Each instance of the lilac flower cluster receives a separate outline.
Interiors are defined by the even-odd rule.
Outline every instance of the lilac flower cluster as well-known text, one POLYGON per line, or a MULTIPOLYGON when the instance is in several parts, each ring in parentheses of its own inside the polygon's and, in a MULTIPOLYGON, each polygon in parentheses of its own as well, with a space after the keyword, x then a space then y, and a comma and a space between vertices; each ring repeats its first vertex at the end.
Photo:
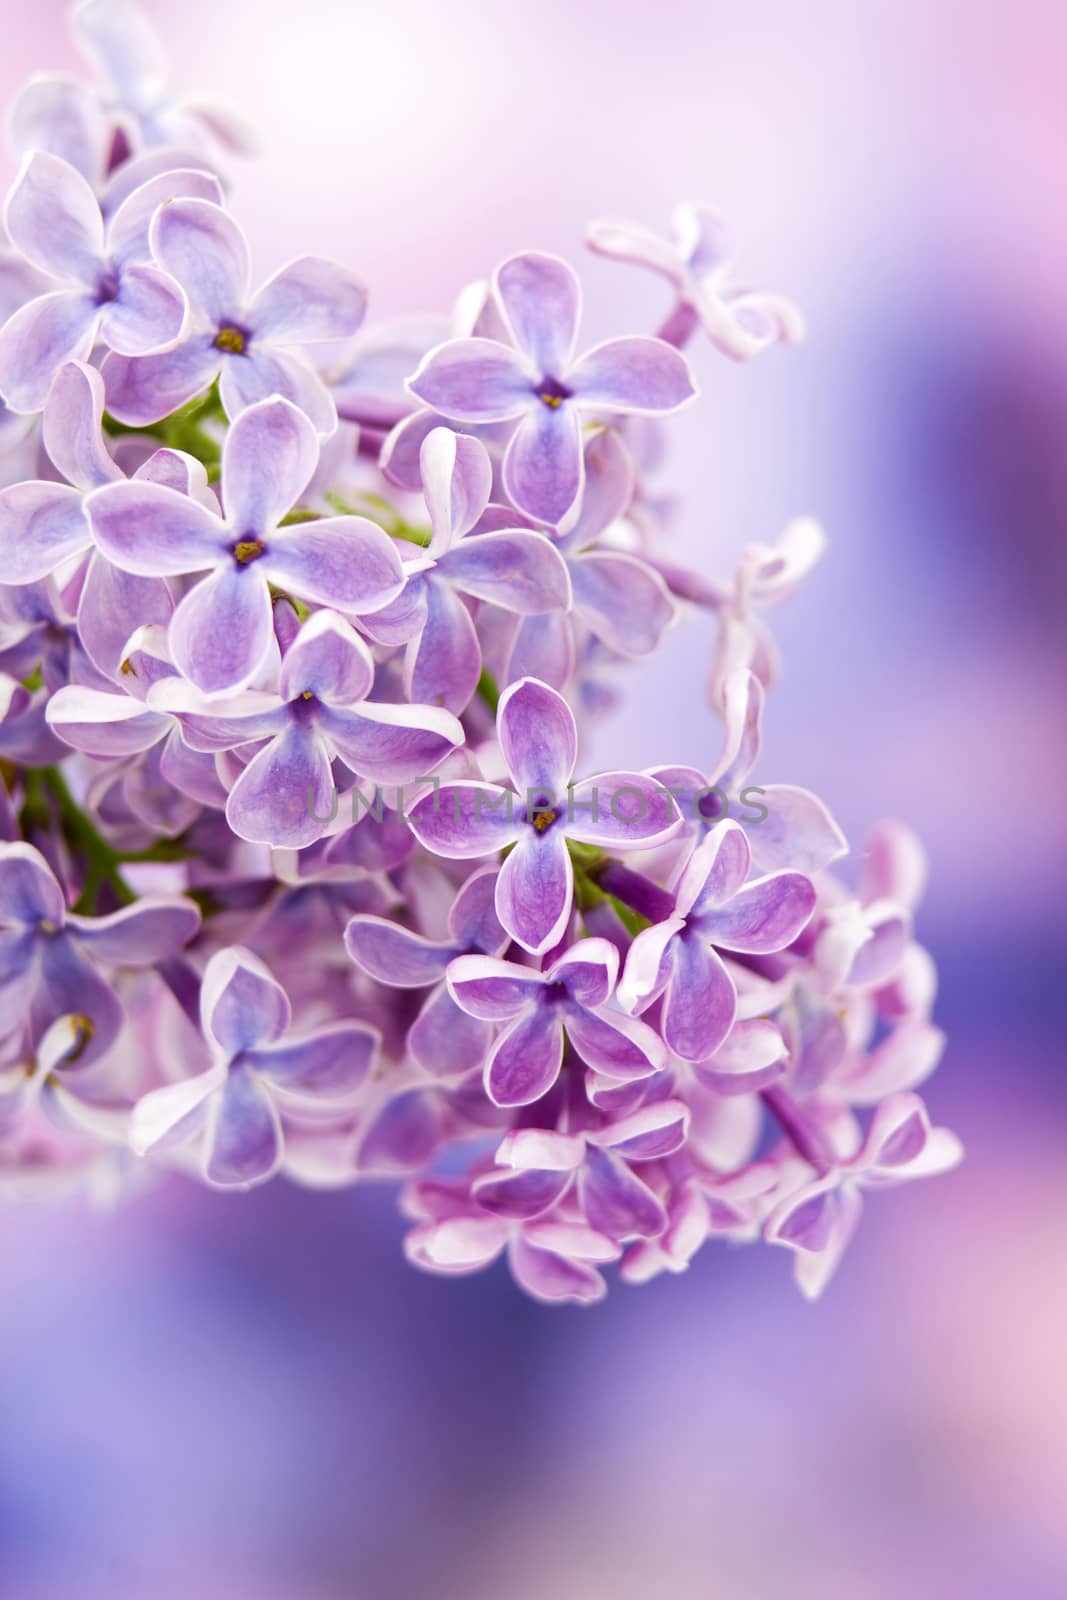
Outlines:
POLYGON ((10 122, 22 164, 5 203, 0 292, 0 1188, 13 1195, 71 1189, 112 1196, 151 1172, 183 1171, 218 1189, 246 1189, 278 1175, 315 1187, 399 1177, 410 1261, 435 1273, 468 1274, 505 1253, 516 1282, 541 1301, 597 1301, 611 1262, 630 1283, 683 1269, 707 1239, 767 1240, 790 1248, 804 1293, 822 1289, 855 1227, 864 1191, 949 1169, 961 1153, 914 1092, 939 1061, 932 963, 911 934, 924 871, 919 845, 900 824, 877 828, 848 887, 845 839, 822 802, 803 788, 758 782, 762 701, 779 668, 761 613, 793 592, 822 552, 821 531, 804 520, 745 552, 733 580, 720 584, 671 560, 660 466, 662 420, 696 397, 683 347, 699 332, 736 361, 801 335, 800 315, 782 298, 732 287, 719 219, 685 209, 672 242, 627 224, 595 223, 590 247, 660 274, 675 297, 659 332, 581 345, 579 277, 555 256, 523 252, 461 297, 451 320, 363 327, 367 295, 346 266, 301 256, 257 288, 221 164, 246 141, 226 112, 168 98, 158 43, 130 0, 80 0, 72 24, 97 82, 41 76, 20 95, 10 122), (611 701, 611 670, 654 651, 685 609, 716 619, 708 727, 681 761, 646 772, 587 772, 579 753, 581 727, 611 701))

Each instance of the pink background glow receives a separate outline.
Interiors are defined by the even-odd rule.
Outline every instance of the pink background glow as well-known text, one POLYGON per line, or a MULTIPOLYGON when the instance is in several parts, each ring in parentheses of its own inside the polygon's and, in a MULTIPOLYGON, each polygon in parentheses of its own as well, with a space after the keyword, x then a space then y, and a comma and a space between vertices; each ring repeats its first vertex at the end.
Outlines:
MULTIPOLYGON (((663 224, 681 198, 717 205, 733 219, 743 276, 794 295, 809 317, 810 342, 742 369, 697 349, 703 399, 671 429, 680 554, 725 576, 741 546, 808 512, 825 522, 831 551, 775 623, 787 674, 770 702, 763 776, 808 784, 826 797, 857 844, 883 814, 913 821, 929 847, 932 885, 919 929, 941 964, 949 1051, 928 1099, 969 1146, 964 1169, 923 1189, 874 1197, 849 1260, 818 1307, 794 1295, 784 1254, 707 1249, 685 1278, 617 1292, 596 1312, 548 1312, 521 1299, 500 1271, 478 1281, 434 1282, 404 1267, 391 1194, 308 1195, 280 1187, 233 1202, 173 1184, 135 1198, 115 1218, 64 1210, 0 1213, 0 1600, 81 1600, 99 1595, 208 1600, 792 1600, 1059 1600, 1067 1590, 1067 1163, 1063 1065, 1064 605, 1067 598, 1067 10, 1053 0, 679 1, 662 8, 627 0, 409 0, 376 7, 350 0, 185 0, 170 11, 155 0, 179 87, 228 98, 263 130, 263 159, 238 170, 234 201, 264 275, 294 253, 327 252, 359 268, 376 314, 447 310, 459 289, 526 245, 566 254, 584 274, 589 338, 654 328, 666 293, 654 280, 584 253, 583 227, 598 214, 663 224)), ((696 616, 683 622, 654 662, 625 673, 623 707, 597 727, 597 763, 708 762, 718 737, 703 698, 711 632, 696 616)), ((6 102, 30 70, 77 68, 57 2, 6 3, 0 90, 6 102)))

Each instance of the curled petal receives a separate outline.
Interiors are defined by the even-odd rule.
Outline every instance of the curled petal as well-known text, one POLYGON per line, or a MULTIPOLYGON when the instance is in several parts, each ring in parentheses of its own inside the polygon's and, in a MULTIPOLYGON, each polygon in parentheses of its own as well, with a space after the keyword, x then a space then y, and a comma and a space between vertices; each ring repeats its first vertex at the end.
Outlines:
POLYGON ((104 405, 104 384, 98 371, 82 362, 71 362, 60 369, 51 386, 42 418, 42 437, 48 455, 62 476, 78 489, 89 490, 120 479, 122 474, 105 447, 102 432, 104 405))
POLYGON ((333 815, 334 788, 328 753, 320 736, 309 726, 294 723, 251 759, 235 783, 226 802, 226 820, 237 837, 282 848, 300 849, 323 836, 333 815))
POLYGON ((679 883, 676 898, 677 914, 684 916, 705 916, 730 901, 746 881, 751 862, 751 848, 744 831, 735 821, 724 820, 712 828, 692 856, 679 883))
POLYGON ((218 952, 211 958, 205 970, 200 993, 200 1012, 203 1029, 231 1058, 244 1050, 258 1048, 278 1041, 289 1025, 291 1010, 287 996, 263 962, 246 948, 235 946, 218 952))
POLYGON ((243 1065, 230 1066, 223 1088, 213 1107, 214 1115, 206 1137, 203 1169, 206 1180, 214 1186, 246 1188, 269 1180, 280 1167, 283 1150, 281 1123, 271 1095, 255 1073, 243 1065))
POLYGON ((209 335, 195 334, 174 349, 161 354, 129 357, 113 353, 107 356, 101 369, 105 384, 108 410, 121 422, 138 428, 154 424, 208 390, 220 370, 221 356, 209 335))
POLYGON ((349 613, 370 613, 396 599, 404 588, 405 574, 393 541, 375 524, 361 517, 343 516, 276 531, 264 562, 273 580, 302 598, 349 613))
POLYGON ((48 723, 63 740, 73 748, 102 759, 114 759, 138 753, 151 748, 169 731, 170 720, 147 709, 142 702, 120 694, 66 684, 49 699, 46 714, 48 723))
POLYGON ((627 1160, 659 1159, 672 1153, 682 1146, 688 1134, 690 1115, 688 1106, 680 1100, 664 1100, 640 1109, 588 1136, 590 1144, 610 1150, 627 1160))
POLYGON ((447 976, 449 990, 457 1004, 469 1014, 481 1020, 496 1021, 509 1020, 535 1003, 543 992, 544 978, 535 970, 510 962, 482 955, 460 955, 448 963, 447 976))
POLYGON ((641 1079, 663 1068, 667 1061, 667 1052, 663 1042, 651 1027, 637 1019, 605 1009, 595 1011, 573 1006, 567 1013, 568 1034, 581 1058, 598 1072, 617 1080, 641 1079))
POLYGON ((92 188, 79 171, 59 157, 39 149, 28 155, 9 195, 4 213, 7 233, 15 247, 32 265, 56 278, 75 279, 93 289, 100 269, 104 242, 103 218, 92 188))
POLYGON ((427 775, 454 749, 463 744, 463 729, 449 711, 429 705, 398 705, 363 702, 358 711, 320 710, 316 719, 317 728, 356 775, 387 784, 404 784, 427 775))
POLYGON ((540 1215, 557 1203, 570 1184, 571 1174, 553 1171, 505 1170, 488 1172, 475 1181, 471 1190, 472 1196, 481 1207, 495 1215, 515 1219, 526 1219, 540 1215))
POLYGON ((600 1233, 616 1240, 657 1237, 669 1224, 666 1211, 650 1188, 631 1171, 624 1160, 611 1152, 590 1146, 586 1162, 579 1176, 579 1190, 583 1211, 589 1224, 600 1233))
POLYGON ((40 852, 27 843, 0 843, 0 923, 22 927, 34 925, 46 920, 59 928, 64 924, 66 911, 63 895, 55 876, 40 852))
POLYGON ((442 980, 454 952, 452 947, 434 942, 398 924, 376 916, 356 915, 348 924, 345 931, 345 948, 354 962, 376 980, 394 987, 428 987, 442 980))
POLYGON ((133 1109, 130 1126, 130 1142, 137 1155, 143 1156, 163 1142, 174 1142, 201 1125, 199 1116, 208 1101, 220 1091, 225 1082, 227 1068, 223 1065, 216 1065, 201 1074, 150 1092, 141 1099, 133 1109))
POLYGON ((149 264, 133 264, 124 269, 118 298, 103 308, 99 325, 100 337, 109 348, 125 356, 134 357, 161 350, 175 343, 182 331, 186 313, 185 297, 178 285, 163 272, 149 264))
POLYGON ((224 197, 219 179, 210 172, 189 167, 179 167, 157 173, 135 187, 121 200, 111 217, 107 232, 108 251, 112 259, 122 264, 134 261, 147 261, 151 259, 149 236, 150 226, 158 208, 183 197, 207 200, 221 206, 224 197))
POLYGON ((516 1283, 533 1298, 549 1304, 570 1303, 584 1305, 596 1303, 604 1298, 608 1289, 601 1274, 588 1262, 575 1260, 550 1250, 538 1248, 522 1237, 515 1237, 508 1245, 508 1264, 516 1283))
POLYGON ((419 454, 422 487, 433 531, 430 553, 437 558, 473 527, 488 503, 492 487, 492 465, 484 445, 472 436, 459 434, 449 428, 435 427, 425 436, 419 454))
POLYGON ((365 698, 373 682, 374 664, 365 644, 343 618, 327 610, 318 611, 304 623, 284 658, 279 688, 284 699, 291 700, 306 692, 328 704, 341 707, 354 705, 365 698))

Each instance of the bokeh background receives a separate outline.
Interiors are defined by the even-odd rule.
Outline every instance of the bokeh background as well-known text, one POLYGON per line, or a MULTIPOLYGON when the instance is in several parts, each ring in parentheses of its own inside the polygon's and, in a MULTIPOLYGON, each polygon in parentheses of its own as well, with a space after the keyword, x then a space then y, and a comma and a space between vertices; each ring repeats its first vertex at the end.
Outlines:
MULTIPOLYGON (((784 1252, 706 1249, 686 1276, 616 1293, 591 1313, 531 1305, 499 1270, 479 1279, 439 1282, 407 1269, 389 1190, 320 1196, 282 1187, 227 1201, 176 1183, 135 1198, 114 1218, 71 1207, 0 1214, 0 1597, 9 1600, 732 1600, 1060 1600, 1067 1591, 1067 1106, 1063 1063, 1064 635, 1067 503, 1067 10, 1055 0, 670 0, 398 0, 384 7, 357 0, 152 0, 171 43, 176 84, 228 97, 263 128, 264 159, 240 171, 236 202, 264 274, 298 251, 325 251, 359 266, 378 314, 447 308, 459 288, 520 247, 557 249, 583 267, 592 335, 652 329, 667 291, 644 274, 582 256, 586 219, 613 214, 660 224, 682 197, 717 204, 733 217, 744 276, 794 294, 810 318, 809 344, 740 369, 698 348, 703 401, 673 427, 680 548, 724 575, 743 544, 810 510, 827 524, 832 550, 809 584, 776 619, 787 675, 770 703, 763 775, 818 788, 856 841, 883 814, 911 820, 927 840, 933 875, 918 927, 943 971, 939 1015, 952 1043, 928 1100, 965 1138, 970 1160, 951 1178, 876 1198, 837 1281, 816 1307, 799 1300, 784 1252)), ((708 760, 718 737, 702 701, 710 627, 691 619, 651 665, 628 674, 626 708, 600 726, 596 756, 612 764, 708 760)), ((2 98, 33 69, 75 67, 59 0, 3 1, 2 98)))

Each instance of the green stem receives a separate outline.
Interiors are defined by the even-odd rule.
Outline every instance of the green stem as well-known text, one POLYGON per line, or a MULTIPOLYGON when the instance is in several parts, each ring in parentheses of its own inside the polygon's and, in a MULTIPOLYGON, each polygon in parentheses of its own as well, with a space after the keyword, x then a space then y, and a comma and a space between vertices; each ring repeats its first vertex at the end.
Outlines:
POLYGON ((492 713, 496 715, 500 697, 500 692, 494 677, 487 668, 483 667, 476 688, 476 692, 492 713))
POLYGON ((77 914, 92 914, 99 889, 105 882, 109 883, 120 902, 127 906, 135 901, 136 894, 124 879, 120 870, 123 858, 100 833, 75 800, 60 770, 54 766, 27 775, 27 805, 32 806, 40 797, 43 790, 47 790, 58 805, 60 825, 68 844, 85 859, 86 872, 81 894, 72 909, 77 914))

